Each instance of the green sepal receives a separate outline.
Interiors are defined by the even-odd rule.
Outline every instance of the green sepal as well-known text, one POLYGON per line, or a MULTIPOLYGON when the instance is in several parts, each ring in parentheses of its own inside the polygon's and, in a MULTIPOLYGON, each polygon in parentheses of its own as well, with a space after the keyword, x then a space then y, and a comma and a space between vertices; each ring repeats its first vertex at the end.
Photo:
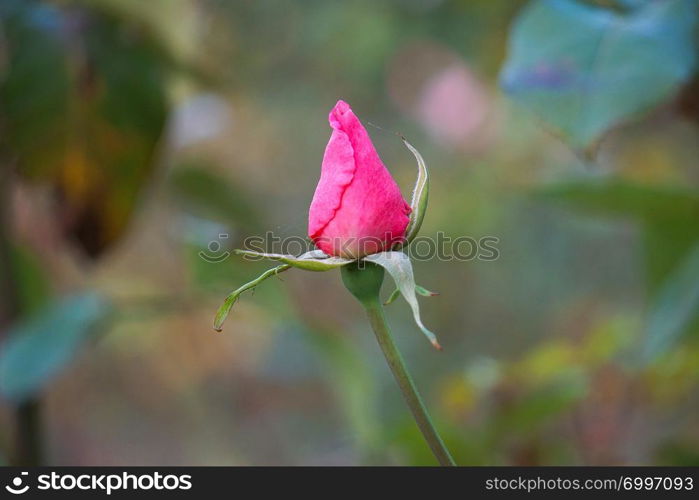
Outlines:
POLYGON ((354 260, 328 256, 319 250, 308 252, 298 257, 289 255, 270 253, 262 253, 246 250, 235 250, 236 254, 250 257, 263 258, 280 261, 287 265, 305 270, 318 272, 327 271, 341 267, 355 261, 354 260))
POLYGON ((363 304, 369 306, 374 303, 378 303, 378 298, 383 281, 385 272, 383 267, 370 263, 360 261, 350 266, 343 267, 341 270, 342 279, 343 283, 353 296, 363 304))
POLYGON ((436 338, 435 334, 425 327, 420 317, 419 306, 416 295, 416 288, 411 261, 405 253, 398 251, 388 251, 365 256, 363 261, 369 262, 380 265, 391 275, 401 293, 411 308, 415 322, 435 348, 441 350, 441 347, 436 338))
POLYGON ((417 235, 420 229, 427 209, 429 194, 429 176, 425 161, 419 152, 406 139, 402 137, 402 139, 407 148, 412 152, 416 159, 418 164, 418 176, 413 191, 410 206, 412 211, 409 218, 409 222, 406 229, 405 241, 404 245, 410 243, 417 235))
POLYGON ((219 308, 215 316, 214 323, 214 330, 219 332, 222 331, 222 325, 229 313, 232 307, 238 299, 241 294, 246 291, 253 288, 269 277, 274 276, 291 268, 291 266, 287 264, 283 264, 266 271, 257 278, 243 285, 229 294, 219 308))

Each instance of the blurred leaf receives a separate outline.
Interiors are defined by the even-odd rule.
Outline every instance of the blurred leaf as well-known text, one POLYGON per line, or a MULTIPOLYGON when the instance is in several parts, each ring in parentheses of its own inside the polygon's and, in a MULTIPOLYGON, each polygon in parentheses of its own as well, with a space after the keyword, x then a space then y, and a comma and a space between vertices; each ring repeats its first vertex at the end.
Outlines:
POLYGON ((629 346, 636 342, 641 320, 636 314, 620 314, 606 318, 590 330, 582 346, 577 346, 576 361, 585 367, 590 368, 602 365, 614 360, 620 354, 625 355, 628 351, 629 346))
POLYGON ((696 223, 696 215, 699 211, 699 193, 683 187, 639 185, 617 180, 601 180, 590 182, 578 182, 555 185, 538 191, 537 195, 543 199, 588 212, 593 214, 629 218, 641 224, 644 234, 649 286, 653 289, 661 284, 699 238, 699 227, 696 223))
POLYGON ((29 250, 23 247, 13 247, 12 264, 17 277, 17 292, 20 296, 21 312, 21 316, 27 316, 36 312, 48 302, 50 295, 50 285, 48 280, 35 257, 29 250))
POLYGON ((3 153, 16 160, 21 173, 30 179, 53 186, 58 199, 56 219, 67 237, 76 241, 88 255, 95 257, 123 235, 143 188, 155 167, 156 146, 164 128, 168 103, 166 88, 171 70, 168 60, 158 46, 137 30, 128 31, 119 20, 93 11, 29 1, 7 1, 0 10, 0 20, 6 32, 8 64, 5 76, 0 82, 0 119, 8 133, 3 153))
POLYGON ((660 291, 649 312, 641 345, 641 356, 642 362, 647 363, 652 361, 672 347, 684 332, 699 311, 699 245, 697 245, 684 261, 668 279, 666 283, 660 291))
POLYGON ((640 348, 642 361, 647 363, 666 351, 682 334, 695 317, 699 303, 699 227, 696 223, 696 217, 699 212, 699 194, 686 188, 636 185, 618 181, 602 181, 598 182, 572 183, 547 188, 539 193, 543 198, 599 214, 633 218, 641 224, 644 232, 649 283, 651 291, 658 289, 656 298, 648 317, 643 341, 640 348))
POLYGON ((650 2, 655 1, 653 0, 617 0, 615 1, 623 7, 625 7, 631 9, 637 8, 641 7, 650 2))
POLYGON ((195 62, 194 57, 197 39, 197 29, 202 21, 198 16, 201 12, 196 0, 150 0, 146 2, 139 0, 68 0, 74 4, 81 5, 110 14, 125 22, 133 23, 136 21, 147 30, 153 40, 179 65, 188 65, 195 62))
POLYGON ((548 200, 559 202, 576 208, 580 208, 593 213, 637 217, 645 221, 663 221, 694 218, 699 210, 699 192, 683 187, 644 185, 613 179, 603 179, 596 181, 571 182, 552 185, 538 191, 536 195, 548 200))
POLYGON ((0 74, 0 121, 3 125, 3 136, 0 145, 3 154, 20 156, 24 162, 34 164, 36 173, 42 173, 49 169, 52 152, 67 140, 65 127, 67 108, 67 96, 69 89, 69 75, 66 56, 61 43, 61 19, 59 11, 53 7, 26 0, 7 0, 0 3, 0 46, 6 66, 0 74))
POLYGON ((663 222, 651 222, 646 225, 644 234, 647 275, 650 290, 654 292, 661 287, 670 274, 682 261, 699 240, 699 229, 695 222, 675 220, 663 222))
POLYGON ((504 90, 519 102, 541 116, 546 123, 563 134, 573 147, 587 148, 606 130, 635 114, 656 105, 671 95, 691 74, 695 65, 694 30, 697 19, 697 0, 665 0, 653 2, 626 14, 587 5, 571 0, 535 0, 528 5, 517 19, 512 30, 509 55, 501 74, 501 83, 504 90))
POLYGON ((67 146, 66 156, 60 172, 59 186, 72 222, 68 229, 81 244, 89 255, 96 256, 120 237, 126 228, 139 199, 141 191, 149 181, 157 165, 156 149, 164 129, 168 108, 167 86, 170 68, 164 55, 148 38, 137 32, 127 35, 122 24, 110 17, 92 16, 85 26, 82 41, 88 56, 87 64, 78 76, 81 86, 73 89, 72 111, 79 119, 73 122, 72 137, 67 146))
POLYGON ((549 384, 526 393, 516 404, 500 414, 493 424, 495 433, 500 436, 504 436, 527 433, 545 424, 548 420, 562 412, 570 410, 575 403, 585 397, 587 390, 587 381, 582 375, 570 373, 553 383, 549 384))
POLYGON ((247 231, 255 227, 259 218, 253 203, 246 198, 244 189, 232 183, 230 179, 221 177, 201 167, 190 165, 185 165, 174 170, 170 178, 170 184, 174 194, 183 205, 197 215, 224 222, 231 222, 247 231))
POLYGON ((15 402, 20 402, 40 391, 72 360, 78 350, 94 331, 94 326, 108 312, 108 306, 102 297, 92 292, 61 299, 41 311, 33 317, 13 327, 3 345, 0 355, 0 393, 6 398, 15 402))
POLYGON ((542 344, 531 351, 518 363, 512 366, 515 370, 515 376, 521 383, 525 380, 538 385, 543 385, 571 373, 577 373, 580 369, 576 362, 580 362, 578 351, 580 350, 579 346, 573 346, 563 339, 557 339, 542 344))

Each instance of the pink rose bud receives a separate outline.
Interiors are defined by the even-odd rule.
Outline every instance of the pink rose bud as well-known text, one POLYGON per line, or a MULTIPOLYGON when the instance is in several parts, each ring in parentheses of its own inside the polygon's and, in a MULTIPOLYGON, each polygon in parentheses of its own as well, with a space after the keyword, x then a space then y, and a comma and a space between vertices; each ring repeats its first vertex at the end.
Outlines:
POLYGON ((308 233, 315 245, 326 254, 353 259, 390 249, 394 245, 404 240, 411 209, 403 198, 398 186, 380 159, 367 132, 348 104, 340 99, 329 114, 329 122, 333 132, 326 148, 322 164, 320 179, 310 206, 308 233))

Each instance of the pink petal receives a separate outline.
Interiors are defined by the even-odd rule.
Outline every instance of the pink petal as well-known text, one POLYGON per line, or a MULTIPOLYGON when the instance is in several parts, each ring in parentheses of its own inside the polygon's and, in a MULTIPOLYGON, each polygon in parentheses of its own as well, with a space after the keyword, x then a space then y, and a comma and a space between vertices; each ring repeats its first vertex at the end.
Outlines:
POLYGON ((329 254, 355 258, 387 249, 403 239, 409 219, 410 208, 403 198, 397 185, 381 161, 366 131, 347 103, 339 101, 330 113, 329 120, 333 132, 324 155, 320 178, 309 212, 309 235, 319 248, 329 254))

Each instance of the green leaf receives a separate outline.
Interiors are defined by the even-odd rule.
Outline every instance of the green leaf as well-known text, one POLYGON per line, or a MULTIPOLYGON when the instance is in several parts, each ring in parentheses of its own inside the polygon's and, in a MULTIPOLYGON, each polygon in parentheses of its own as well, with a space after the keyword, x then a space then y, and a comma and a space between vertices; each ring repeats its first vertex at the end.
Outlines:
POLYGON ((241 294, 246 291, 253 288, 269 277, 274 276, 291 268, 290 265, 285 264, 273 268, 266 271, 257 278, 249 282, 230 293, 226 298, 216 313, 214 321, 214 329, 217 331, 222 331, 222 325, 227 317, 232 307, 238 299, 241 294))
POLYGON ((385 269, 392 277, 401 293, 410 306, 416 323, 435 348, 442 350, 434 334, 424 326, 420 317, 419 305, 417 299, 415 289, 416 287, 413 274, 412 264, 408 256, 402 252, 396 251, 389 251, 366 256, 363 260, 379 265, 385 269))
POLYGON ((427 209, 429 193, 429 174, 424 160, 420 153, 404 138, 402 139, 407 148, 412 152, 416 159, 418 164, 418 176, 412 194, 410 219, 406 231, 406 244, 410 243, 417 235, 420 229, 427 209))
POLYGON ((696 61, 694 34, 697 18, 697 0, 671 0, 651 2, 627 13, 620 13, 570 0, 537 0, 530 3, 516 20, 511 34, 508 57, 500 77, 502 87, 514 99, 537 114, 550 126, 564 135, 573 147, 587 148, 606 130, 631 116, 658 104, 671 95, 692 74, 696 61))
POLYGON ((641 347, 641 358, 643 362, 647 363, 652 361, 665 352, 680 338, 699 311, 699 244, 697 244, 684 261, 670 276, 660 291, 649 312, 647 320, 641 347))
POLYGON ((332 270, 348 264, 355 261, 337 257, 331 257, 318 250, 308 252, 298 257, 289 255, 270 253, 263 253, 245 250, 235 250, 236 254, 254 258, 258 260, 262 258, 280 261, 290 266, 305 270, 318 272, 332 270))
POLYGON ((95 330, 96 323, 105 316, 109 309, 105 300, 99 295, 91 293, 66 297, 53 303, 33 317, 16 325, 11 329, 0 354, 0 393, 6 398, 15 402, 23 401, 40 391, 63 368, 73 359, 77 351, 95 330))

